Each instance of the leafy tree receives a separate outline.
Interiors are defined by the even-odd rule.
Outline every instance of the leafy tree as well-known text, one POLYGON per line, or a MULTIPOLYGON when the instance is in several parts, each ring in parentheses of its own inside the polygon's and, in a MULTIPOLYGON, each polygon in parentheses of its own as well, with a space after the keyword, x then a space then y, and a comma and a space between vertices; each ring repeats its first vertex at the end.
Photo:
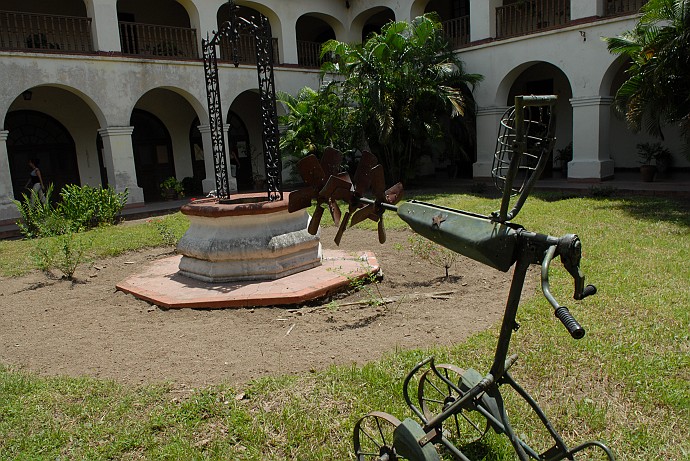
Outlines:
POLYGON ((678 125, 688 146, 690 140, 690 0, 650 0, 641 10, 642 14, 635 28, 617 37, 604 38, 610 52, 628 57, 632 63, 627 72, 629 77, 618 90, 615 97, 614 106, 625 118, 629 126, 635 131, 645 130, 651 135, 664 139, 662 128, 666 125, 678 125))
POLYGON ((335 74, 346 107, 355 107, 357 112, 355 119, 360 123, 369 148, 376 154, 383 165, 391 182, 405 178, 414 166, 417 158, 435 146, 445 150, 451 149, 462 152, 458 147, 470 136, 467 121, 473 117, 474 104, 470 90, 482 79, 479 75, 465 73, 463 64, 449 48, 440 23, 434 14, 426 14, 416 18, 411 22, 391 22, 383 27, 380 34, 372 34, 363 45, 353 45, 333 40, 323 44, 322 57, 330 58, 322 67, 322 74, 335 74))
POLYGON ((320 156, 326 147, 333 147, 343 152, 358 147, 361 143, 361 129, 355 117, 354 109, 344 105, 335 85, 331 84, 324 84, 317 90, 306 87, 300 90, 296 96, 285 93, 280 93, 277 98, 288 107, 288 113, 280 118, 281 124, 285 126, 280 142, 281 151, 285 158, 285 165, 293 165, 302 158, 312 153, 320 156))

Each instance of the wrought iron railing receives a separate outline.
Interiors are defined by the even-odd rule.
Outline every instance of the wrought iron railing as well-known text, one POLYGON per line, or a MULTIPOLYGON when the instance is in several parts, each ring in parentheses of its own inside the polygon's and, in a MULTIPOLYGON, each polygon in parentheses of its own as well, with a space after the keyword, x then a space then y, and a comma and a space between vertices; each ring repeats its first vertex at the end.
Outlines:
POLYGON ((57 51, 90 53, 94 51, 91 29, 91 18, 81 17, 49 15, 7 11, 0 11, 0 49, 40 51, 57 51))
POLYGON ((497 37, 502 38, 530 34, 540 32, 546 29, 562 26, 570 23, 570 0, 522 0, 518 2, 496 8, 496 15, 497 37))
POLYGON ((608 16, 624 15, 629 14, 634 14, 638 12, 642 6, 648 2, 648 0, 607 0, 606 5, 605 15, 608 16))
POLYGON ((196 30, 189 28, 158 25, 119 21, 121 50, 123 54, 129 55, 186 58, 199 58, 196 30))
MULTIPOLYGON (((251 35, 247 34, 239 34, 237 49, 239 61, 240 64, 256 64, 257 62, 256 58, 257 54, 255 38, 251 35)), ((231 39, 226 36, 221 38, 219 44, 220 52, 219 61, 233 61, 232 54, 232 46, 231 39)), ((272 38, 273 62, 278 63, 279 61, 278 42, 277 38, 272 38)))
POLYGON ((297 40, 297 44, 298 64, 302 67, 309 67, 316 68, 320 67, 323 62, 320 56, 321 52, 322 44, 318 42, 314 42, 299 40, 297 40))
POLYGON ((470 16, 468 15, 441 22, 444 32, 452 48, 459 48, 468 45, 470 41, 470 16))

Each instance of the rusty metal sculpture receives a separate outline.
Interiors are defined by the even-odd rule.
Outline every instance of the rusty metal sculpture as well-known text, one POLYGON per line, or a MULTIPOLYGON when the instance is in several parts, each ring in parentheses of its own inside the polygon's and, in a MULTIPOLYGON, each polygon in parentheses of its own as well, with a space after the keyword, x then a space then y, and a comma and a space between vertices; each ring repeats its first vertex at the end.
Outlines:
POLYGON ((403 394, 406 402, 422 424, 409 417, 403 421, 383 412, 371 412, 357 421, 354 431, 354 447, 357 460, 394 461, 400 459, 419 461, 440 461, 437 445, 457 460, 470 461, 462 448, 485 435, 489 429, 507 436, 520 460, 572 460, 587 449, 601 450, 609 461, 615 460, 611 450, 601 442, 590 441, 569 449, 536 402, 512 377, 509 370, 517 360, 517 355, 507 356, 512 333, 518 329, 516 316, 526 274, 531 264, 541 265, 541 284, 544 296, 554 308, 554 313, 574 339, 581 339, 586 333, 567 308, 558 303, 549 290, 549 268, 552 260, 558 256, 574 280, 574 300, 581 300, 596 293, 596 287, 584 283, 585 278, 580 269, 581 241, 574 233, 558 237, 532 232, 513 222, 547 163, 554 141, 556 96, 517 96, 515 105, 502 118, 492 171, 496 185, 504 192, 500 208, 488 216, 412 200, 396 206, 402 195, 401 184, 385 190, 383 176, 374 156, 365 151, 352 183, 346 175, 333 174, 339 165, 339 155, 331 153, 320 162, 314 158, 305 158, 299 168, 309 188, 290 197, 292 209, 307 207, 314 197, 319 204, 309 231, 316 232, 324 204, 336 209, 335 199, 346 201, 348 209, 339 225, 336 242, 347 226, 369 218, 378 222, 380 242, 386 241, 382 215, 387 210, 394 211, 417 233, 451 250, 504 272, 515 267, 493 363, 488 373, 482 374, 471 368, 465 370, 450 364, 435 364, 433 356, 417 364, 403 382, 403 394), (554 445, 540 454, 512 430, 500 390, 501 385, 510 387, 525 401, 543 424, 553 440, 554 445), (374 199, 364 197, 371 190, 374 199), (313 175, 318 163, 320 171, 313 175))

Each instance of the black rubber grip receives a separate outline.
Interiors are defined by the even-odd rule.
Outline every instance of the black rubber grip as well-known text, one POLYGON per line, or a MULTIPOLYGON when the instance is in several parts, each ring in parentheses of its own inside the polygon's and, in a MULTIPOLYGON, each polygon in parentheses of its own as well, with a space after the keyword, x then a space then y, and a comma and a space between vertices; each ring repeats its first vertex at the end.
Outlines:
POLYGON ((597 289, 594 285, 588 284, 584 289, 582 295, 582 299, 595 294, 597 293, 597 289))
POLYGON ((560 320, 574 339, 580 339, 585 336, 585 330, 575 319, 569 311, 567 307, 562 306, 556 309, 555 312, 556 317, 560 320))

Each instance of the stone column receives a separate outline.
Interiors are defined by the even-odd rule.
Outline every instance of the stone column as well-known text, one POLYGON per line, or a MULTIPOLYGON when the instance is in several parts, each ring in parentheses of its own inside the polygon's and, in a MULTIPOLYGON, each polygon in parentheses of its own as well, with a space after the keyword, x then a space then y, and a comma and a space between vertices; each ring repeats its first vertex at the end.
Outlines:
POLYGON ((20 216, 13 202, 14 194, 9 166, 7 151, 7 146, 6 142, 10 132, 6 130, 0 130, 0 224, 4 221, 13 221, 20 216))
POLYGON ((87 14, 92 20, 91 26, 95 49, 99 51, 108 51, 121 52, 121 47, 117 17, 117 3, 110 0, 92 0, 86 2, 87 14))
POLYGON ((502 4, 502 0, 471 0, 470 5, 470 38, 471 42, 492 38, 496 36, 496 8, 502 4))
MULTIPOLYGON (((282 36, 278 36, 278 41, 282 43, 282 48, 280 51, 280 59, 281 63, 290 64, 298 64, 298 54, 297 45, 296 26, 297 18, 284 16, 285 17, 281 17, 282 29, 282 36)), ((276 30, 273 30, 273 35, 276 36, 276 30)))
POLYGON ((571 1, 570 6, 571 10, 570 15, 570 19, 573 20, 598 16, 603 16, 605 12, 605 0, 578 0, 576 1, 571 1))
POLYGON ((109 182, 117 192, 121 192, 128 188, 128 205, 139 204, 144 204, 143 189, 137 185, 137 180, 132 143, 132 135, 134 127, 130 126, 116 127, 111 126, 97 131, 102 136, 103 144, 103 154, 105 165, 107 169, 109 182))
MULTIPOLYGON (((211 130, 209 125, 199 125, 198 128, 202 136, 206 177, 202 182, 203 191, 206 193, 216 189, 215 165, 211 135, 211 130)), ((229 126, 223 124, 224 138, 226 149, 226 162, 228 173, 229 192, 237 192, 237 182, 236 178, 231 176, 231 171, 228 152, 229 146, 228 131, 229 133, 229 126)))
POLYGON ((569 99, 573 109, 573 159, 568 165, 568 178, 585 181, 598 181, 612 177, 614 173, 614 161, 610 158, 609 147, 609 135, 612 97, 590 96, 592 97, 580 97, 569 99))
POLYGON ((476 121, 477 129, 477 160, 473 167, 473 176, 485 178, 491 177, 491 172, 496 146, 496 142, 500 121, 502 116, 509 107, 494 106, 490 107, 479 108, 476 121))

